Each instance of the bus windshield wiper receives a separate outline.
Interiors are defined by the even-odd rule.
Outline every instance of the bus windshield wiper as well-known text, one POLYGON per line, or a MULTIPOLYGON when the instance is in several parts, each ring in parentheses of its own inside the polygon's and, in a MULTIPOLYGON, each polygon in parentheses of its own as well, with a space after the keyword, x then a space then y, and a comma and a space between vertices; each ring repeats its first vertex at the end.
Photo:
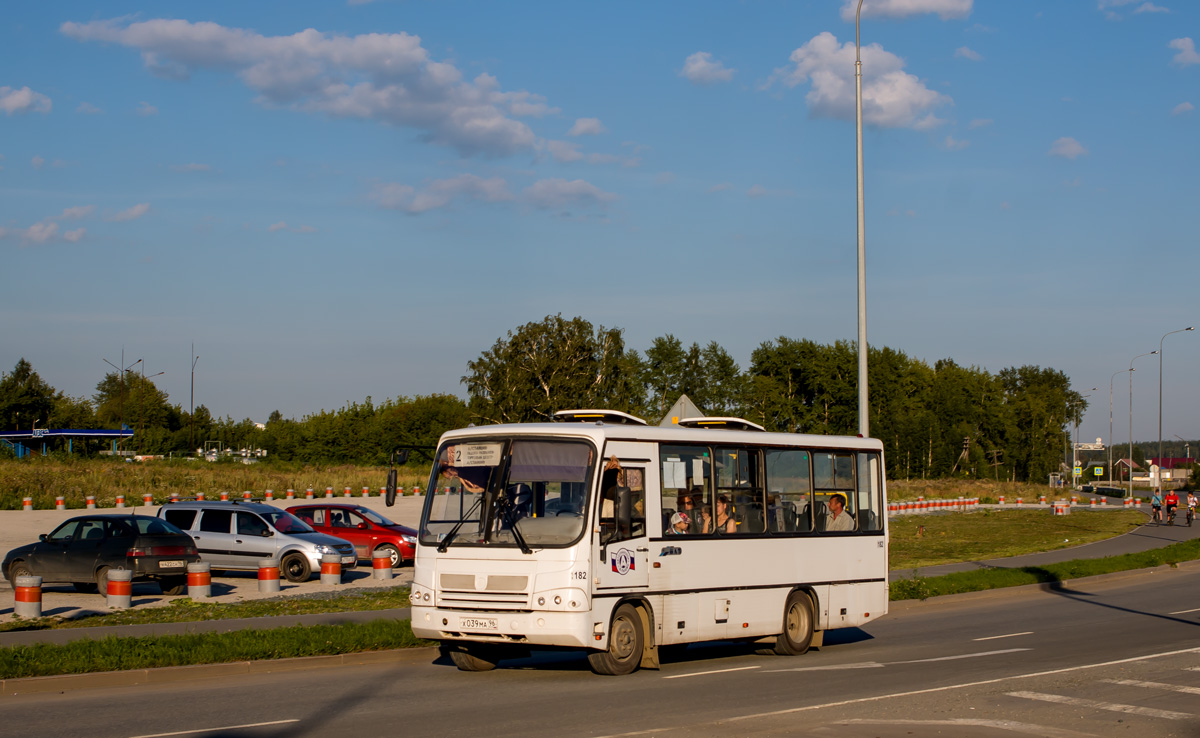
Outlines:
POLYGON ((518 528, 517 519, 514 514, 512 504, 504 493, 497 495, 495 505, 500 512, 504 519, 508 524, 514 539, 522 552, 527 555, 532 554, 532 550, 528 545, 518 528))
POLYGON ((437 551, 440 553, 445 553, 463 525, 480 506, 482 502, 483 496, 481 495, 471 507, 446 535, 444 539, 438 544, 437 551))

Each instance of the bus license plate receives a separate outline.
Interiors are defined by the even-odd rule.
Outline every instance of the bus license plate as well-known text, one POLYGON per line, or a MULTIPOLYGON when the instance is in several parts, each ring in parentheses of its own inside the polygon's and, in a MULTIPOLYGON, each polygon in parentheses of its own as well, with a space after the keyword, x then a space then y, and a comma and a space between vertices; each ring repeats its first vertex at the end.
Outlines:
POLYGON ((497 620, 493 618, 460 618, 460 628, 467 630, 482 630, 493 631, 498 630, 497 620))
POLYGON ((158 565, 162 568, 181 568, 185 566, 185 562, 180 560, 168 560, 164 561, 160 561, 158 565))

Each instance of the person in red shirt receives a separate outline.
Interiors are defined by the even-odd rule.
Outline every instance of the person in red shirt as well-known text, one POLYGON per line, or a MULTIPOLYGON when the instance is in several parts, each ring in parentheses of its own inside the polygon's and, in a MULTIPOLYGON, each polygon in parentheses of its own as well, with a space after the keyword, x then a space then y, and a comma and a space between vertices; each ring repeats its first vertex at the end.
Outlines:
POLYGON ((1169 490, 1163 498, 1164 506, 1165 506, 1167 519, 1173 523, 1173 518, 1175 510, 1179 503, 1179 499, 1174 490, 1169 490))

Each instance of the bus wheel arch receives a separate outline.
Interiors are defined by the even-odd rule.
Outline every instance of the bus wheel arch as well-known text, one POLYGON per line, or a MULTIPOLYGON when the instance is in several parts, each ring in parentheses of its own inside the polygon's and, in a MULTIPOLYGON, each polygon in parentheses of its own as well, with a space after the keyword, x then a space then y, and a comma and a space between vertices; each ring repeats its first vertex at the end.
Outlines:
POLYGON ((816 620, 818 605, 814 593, 804 588, 797 588, 789 594, 783 609, 782 630, 776 640, 773 651, 780 655, 800 655, 808 651, 810 647, 820 644, 816 627, 816 620))
POLYGON ((588 652, 588 660, 592 670, 601 675, 623 675, 631 673, 640 667, 658 668, 657 647, 653 638, 653 615, 648 603, 638 599, 619 601, 610 619, 608 633, 608 647, 604 650, 588 652))

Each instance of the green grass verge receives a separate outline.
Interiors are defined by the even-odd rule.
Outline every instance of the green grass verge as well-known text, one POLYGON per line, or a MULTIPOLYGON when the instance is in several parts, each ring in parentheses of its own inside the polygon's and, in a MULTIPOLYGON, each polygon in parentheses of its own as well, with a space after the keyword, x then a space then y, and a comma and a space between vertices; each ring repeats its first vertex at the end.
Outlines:
POLYGON ((361 624, 323 625, 218 633, 126 638, 107 637, 99 640, 84 640, 63 644, 41 644, 0 648, 0 678, 6 679, 191 665, 329 655, 418 647, 432 644, 413 635, 409 620, 383 619, 361 624))
POLYGON ((1102 574, 1176 564, 1180 562, 1200 559, 1200 539, 1193 539, 1150 551, 1095 559, 1081 559, 1038 567, 1025 567, 1009 569, 989 569, 955 573, 936 577, 917 576, 892 582, 890 588, 890 600, 924 599, 935 596, 987 590, 1029 584, 1057 582, 1102 574))
MULTIPOLYGON (((52 617, 46 617, 35 620, 15 620, 0 624, 0 632, 201 621, 208 620, 380 610, 409 607, 409 586, 396 586, 345 592, 275 597, 236 603, 215 603, 194 601, 186 597, 173 598, 167 606, 134 608, 112 613, 96 613, 68 619, 52 617)), ((103 599, 97 594, 97 607, 103 607, 103 599)))
POLYGON ((1061 549, 1110 538, 1132 530, 1146 521, 1146 515, 1136 510, 1092 510, 1076 508, 1070 515, 1053 516, 1047 508, 1033 509, 983 509, 968 513, 955 513, 895 516, 889 522, 890 535, 889 562, 892 569, 906 569, 967 561, 979 561, 1061 549))

